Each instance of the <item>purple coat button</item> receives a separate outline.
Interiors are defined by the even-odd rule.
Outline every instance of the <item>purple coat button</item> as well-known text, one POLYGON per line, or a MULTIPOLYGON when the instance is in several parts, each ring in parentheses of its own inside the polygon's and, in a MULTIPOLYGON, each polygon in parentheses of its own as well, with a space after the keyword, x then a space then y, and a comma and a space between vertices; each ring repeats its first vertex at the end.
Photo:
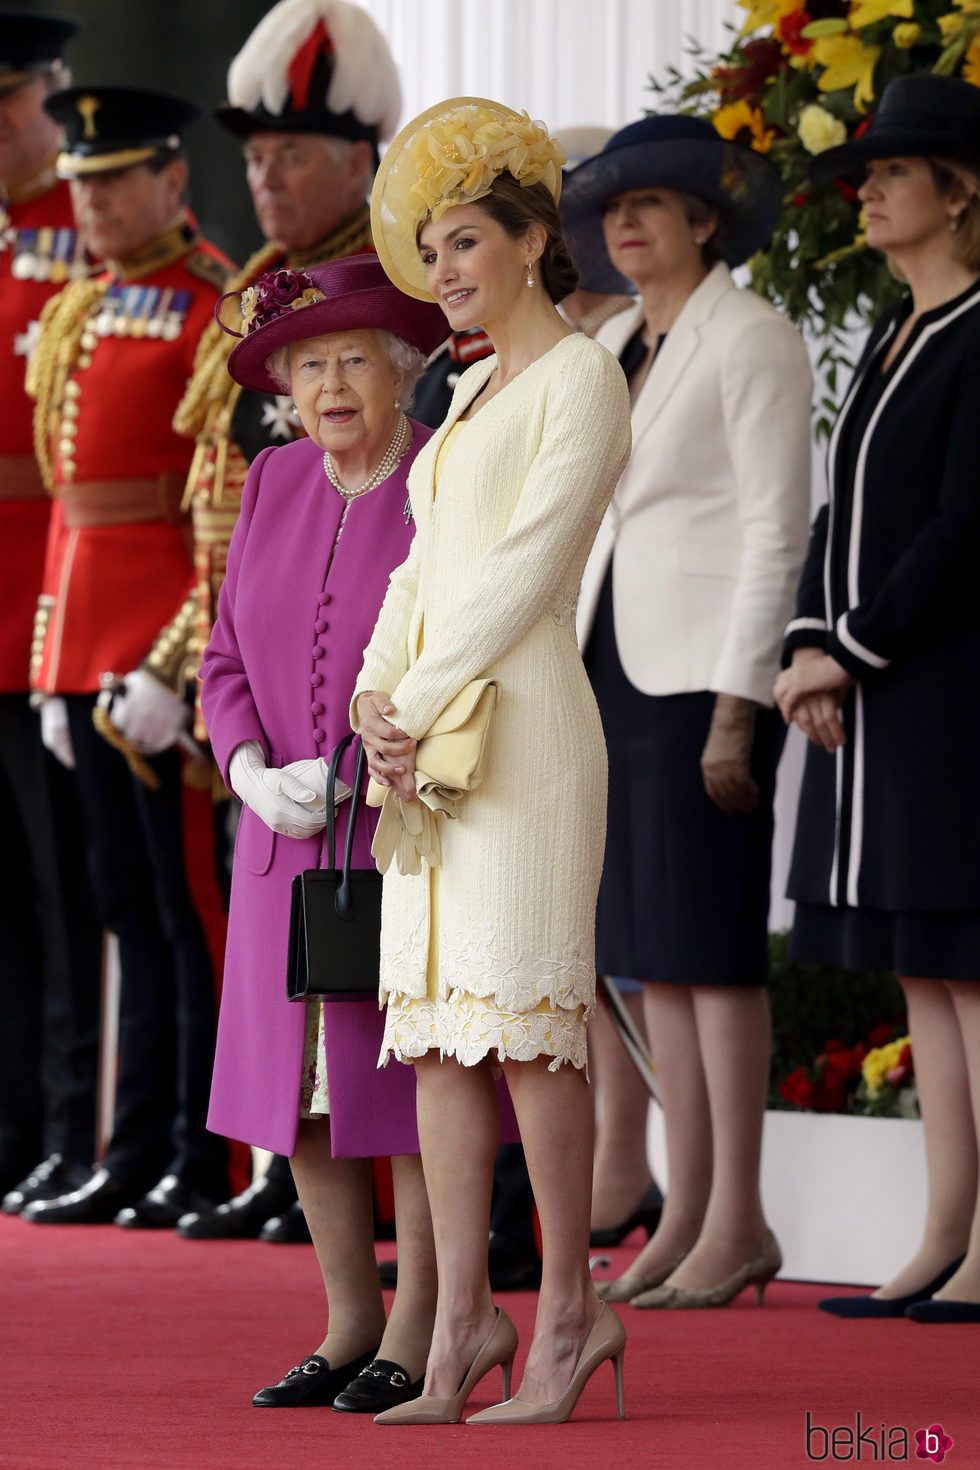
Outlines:
POLYGON ((320 686, 324 680, 324 675, 319 672, 315 672, 311 677, 311 686, 315 688, 320 686))
POLYGON ((327 630, 328 624, 322 619, 317 619, 314 624, 314 629, 317 634, 319 634, 327 630))
POLYGON ((312 650, 312 655, 314 659, 318 659, 323 656, 324 650, 322 645, 316 643, 312 650))
POLYGON ((314 729, 312 736, 313 740, 316 744, 322 743, 326 737, 325 732, 319 729, 314 729))
POLYGON ((314 701, 311 705, 311 712, 314 716, 318 716, 324 712, 324 704, 319 701, 314 701))
POLYGON ((330 604, 331 600, 331 594, 327 593, 322 593, 318 598, 318 605, 322 607, 330 604))

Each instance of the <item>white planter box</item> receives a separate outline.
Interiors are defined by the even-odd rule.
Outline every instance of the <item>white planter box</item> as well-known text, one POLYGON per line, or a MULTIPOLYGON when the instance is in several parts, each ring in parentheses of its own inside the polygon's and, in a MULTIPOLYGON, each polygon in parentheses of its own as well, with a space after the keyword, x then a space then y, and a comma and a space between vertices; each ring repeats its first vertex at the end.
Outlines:
MULTIPOLYGON (((783 1278, 845 1284, 879 1284, 897 1271, 914 1254, 921 1240, 926 1208, 926 1172, 921 1121, 771 1111, 766 1114, 763 1145, 762 1190, 766 1215, 783 1251, 783 1278)), ((651 1160, 658 1182, 667 1183, 663 1117, 659 1107, 651 1107, 648 1140, 651 1160)))

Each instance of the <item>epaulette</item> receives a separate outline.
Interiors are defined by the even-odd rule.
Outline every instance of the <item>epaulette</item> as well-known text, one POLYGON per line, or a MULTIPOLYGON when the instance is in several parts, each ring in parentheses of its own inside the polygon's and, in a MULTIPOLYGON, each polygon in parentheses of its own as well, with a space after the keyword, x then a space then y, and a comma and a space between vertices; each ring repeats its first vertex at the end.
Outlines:
POLYGON ((221 260, 204 250, 199 249, 191 252, 185 259, 184 264, 190 273, 212 286, 219 294, 225 291, 234 274, 234 268, 223 264, 221 260))

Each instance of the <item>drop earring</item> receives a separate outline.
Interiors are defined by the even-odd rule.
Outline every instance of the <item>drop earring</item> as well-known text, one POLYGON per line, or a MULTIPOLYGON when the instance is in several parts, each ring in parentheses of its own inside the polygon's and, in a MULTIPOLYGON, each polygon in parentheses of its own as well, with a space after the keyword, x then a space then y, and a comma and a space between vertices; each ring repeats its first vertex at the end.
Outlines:
POLYGON ((527 267, 526 278, 526 286, 533 289, 535 285, 535 281, 532 264, 529 262, 527 267))

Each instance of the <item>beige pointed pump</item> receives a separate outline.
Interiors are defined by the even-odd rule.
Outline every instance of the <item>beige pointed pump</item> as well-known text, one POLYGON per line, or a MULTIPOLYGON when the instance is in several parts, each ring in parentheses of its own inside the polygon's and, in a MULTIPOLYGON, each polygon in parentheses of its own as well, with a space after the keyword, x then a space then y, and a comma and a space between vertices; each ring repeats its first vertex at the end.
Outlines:
POLYGON ((618 1418, 625 1419, 623 1371, 626 1339, 625 1330, 616 1313, 606 1303, 601 1303, 581 1351, 568 1387, 557 1401, 544 1405, 532 1405, 515 1398, 476 1413, 467 1419, 467 1425, 515 1425, 564 1423, 570 1417, 587 1381, 603 1362, 612 1360, 615 1378, 618 1418))
POLYGON ((475 1357, 456 1394, 447 1399, 425 1394, 415 1399, 388 1409, 374 1418, 374 1423, 383 1425, 438 1424, 454 1424, 459 1422, 466 1402, 479 1381, 495 1366, 501 1366, 504 1396, 509 1396, 513 1363, 518 1343, 518 1336, 512 1321, 501 1308, 497 1308, 497 1315, 494 1325, 475 1357))

